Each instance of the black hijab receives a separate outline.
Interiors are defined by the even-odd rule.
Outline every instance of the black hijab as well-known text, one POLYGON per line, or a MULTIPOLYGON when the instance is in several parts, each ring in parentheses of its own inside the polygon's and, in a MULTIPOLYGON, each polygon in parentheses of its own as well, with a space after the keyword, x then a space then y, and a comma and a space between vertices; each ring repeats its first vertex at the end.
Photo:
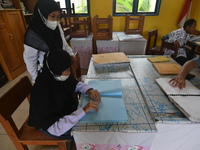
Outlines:
POLYGON ((35 6, 32 20, 31 21, 25 35, 24 43, 27 45, 37 49, 38 50, 46 52, 53 49, 62 49, 63 44, 62 41, 59 29, 58 25, 55 30, 53 30, 47 27, 42 20, 38 10, 39 9, 42 15, 47 19, 49 14, 55 11, 61 11, 61 10, 57 3, 53 0, 38 0, 38 1, 35 6))
POLYGON ((59 81, 55 80, 53 74, 61 75, 62 72, 67 69, 71 66, 71 57, 66 51, 58 49, 57 50, 53 50, 48 52, 45 56, 43 64, 44 64, 43 70, 39 74, 33 87, 31 93, 29 121, 29 125, 35 127, 39 129, 47 130, 51 125, 64 116, 70 114, 77 109, 78 102, 76 102, 73 98, 73 94, 77 85, 78 81, 73 78, 69 77, 66 81, 59 81), (50 73, 49 67, 52 71, 50 73), (49 68, 47 66, 48 63, 49 68))

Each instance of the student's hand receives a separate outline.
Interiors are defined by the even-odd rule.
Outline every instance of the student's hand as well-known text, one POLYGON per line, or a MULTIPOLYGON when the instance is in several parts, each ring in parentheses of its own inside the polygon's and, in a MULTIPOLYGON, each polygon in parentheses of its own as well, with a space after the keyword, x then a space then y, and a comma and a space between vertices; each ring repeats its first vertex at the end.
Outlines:
POLYGON ((102 101, 101 100, 100 93, 96 90, 90 89, 86 92, 90 97, 91 98, 96 102, 98 103, 102 101))
POLYGON ((174 47, 176 48, 180 48, 180 43, 177 41, 174 42, 174 47))
POLYGON ((87 113, 91 110, 93 110, 97 111, 99 109, 98 102, 90 101, 87 103, 88 104, 84 106, 83 109, 85 112, 86 113, 87 113))
POLYGON ((186 87, 185 83, 186 84, 185 78, 181 77, 182 76, 178 76, 176 77, 171 79, 169 82, 170 85, 175 88, 175 87, 179 87, 177 88, 182 89, 186 87))

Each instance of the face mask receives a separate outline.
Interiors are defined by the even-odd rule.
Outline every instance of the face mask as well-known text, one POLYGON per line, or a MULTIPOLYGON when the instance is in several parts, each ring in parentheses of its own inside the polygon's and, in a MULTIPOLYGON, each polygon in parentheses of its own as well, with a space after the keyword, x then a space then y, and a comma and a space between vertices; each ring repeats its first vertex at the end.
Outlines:
POLYGON ((54 77, 57 81, 64 81, 68 79, 69 75, 64 76, 60 75, 62 76, 54 77))
POLYGON ((50 70, 47 59, 49 54, 49 52, 47 52, 46 60, 46 64, 48 69, 50 72, 54 77, 57 81, 64 81, 68 79, 69 75, 62 76, 64 75, 59 76, 55 74, 50 70))
POLYGON ((45 18, 41 13, 39 9, 38 10, 38 11, 42 20, 43 20, 44 24, 49 28, 53 30, 55 30, 59 23, 58 21, 51 21, 45 18))
POLYGON ((58 21, 54 21, 46 20, 46 24, 45 25, 49 28, 53 30, 55 30, 58 25, 58 21))

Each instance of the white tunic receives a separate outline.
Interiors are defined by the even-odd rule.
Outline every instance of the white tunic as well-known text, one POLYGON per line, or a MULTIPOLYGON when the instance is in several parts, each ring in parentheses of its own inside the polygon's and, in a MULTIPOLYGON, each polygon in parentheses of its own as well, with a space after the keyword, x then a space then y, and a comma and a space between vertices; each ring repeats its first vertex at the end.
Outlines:
MULTIPOLYGON (((25 44, 24 45, 24 50, 23 57, 26 64, 26 67, 31 77, 32 82, 34 83, 38 73, 38 69, 39 71, 43 65, 43 61, 45 52, 40 51, 36 49, 25 44)), ((59 24, 58 26, 60 31, 61 39, 62 37, 63 46, 63 50, 66 50, 70 55, 74 55, 74 53, 73 53, 71 48, 68 45, 65 39, 63 31, 61 25, 59 24)))

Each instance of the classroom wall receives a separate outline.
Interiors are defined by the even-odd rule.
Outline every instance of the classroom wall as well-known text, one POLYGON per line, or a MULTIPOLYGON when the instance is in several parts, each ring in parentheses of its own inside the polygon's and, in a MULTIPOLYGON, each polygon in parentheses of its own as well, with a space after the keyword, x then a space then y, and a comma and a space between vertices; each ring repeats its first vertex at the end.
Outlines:
POLYGON ((192 1, 192 5, 191 16, 190 14, 191 18, 194 18, 197 22, 197 30, 200 30, 200 1, 198 0, 194 0, 192 1))
MULTIPOLYGON (((148 39, 148 31, 155 29, 158 29, 158 44, 161 44, 161 37, 166 34, 176 29, 180 28, 177 23, 178 20, 185 3, 186 0, 162 0, 159 15, 157 16, 145 16, 145 22, 144 26, 143 33, 144 38, 148 39)), ((90 0, 90 4, 91 18, 98 14, 99 18, 106 18, 109 16, 107 15, 112 15, 112 10, 113 0, 90 0)), ((192 0, 192 8, 190 18, 194 18, 197 22, 197 29, 200 30, 200 0, 192 0)), ((125 21, 125 16, 121 17, 120 16, 118 17, 113 17, 113 31, 124 31, 125 21)), ((33 9, 33 4, 31 3, 36 3, 37 0, 20 0, 23 1, 27 1, 33 9)))
MULTIPOLYGON (((149 30, 158 29, 158 44, 162 43, 161 42, 161 37, 166 34, 176 29, 180 28, 177 23, 180 15, 185 3, 185 0, 162 0, 159 15, 157 16, 145 16, 145 22, 144 26, 143 33, 144 38, 148 39, 148 32, 149 30)), ((112 15, 112 1, 114 0, 90 0, 91 14, 91 18, 98 14, 99 18, 106 18, 109 16, 107 15, 112 15)), ((199 0, 193 0, 191 15, 192 18, 196 19, 199 24, 198 23, 196 28, 200 30, 200 18, 199 13, 200 15, 200 4, 199 0)), ((116 16, 118 17, 113 17, 113 31, 124 31, 125 21, 125 17, 123 16, 124 17, 116 16)))

